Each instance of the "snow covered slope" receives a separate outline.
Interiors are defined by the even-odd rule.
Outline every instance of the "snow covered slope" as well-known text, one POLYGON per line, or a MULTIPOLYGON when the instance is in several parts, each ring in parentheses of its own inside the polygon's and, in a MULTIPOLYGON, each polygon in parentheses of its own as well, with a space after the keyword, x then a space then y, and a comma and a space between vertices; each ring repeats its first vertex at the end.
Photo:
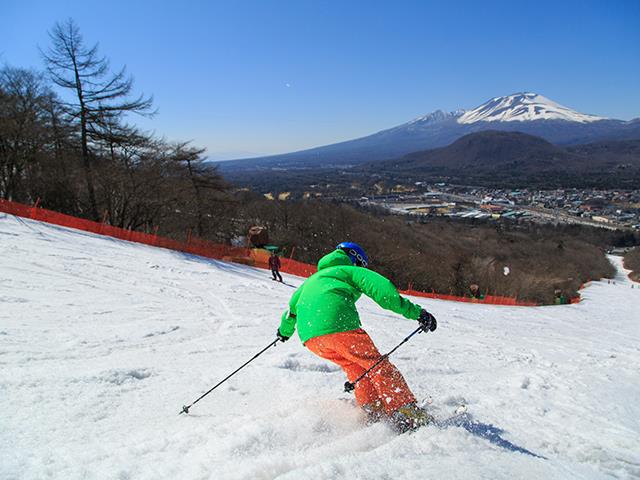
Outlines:
POLYGON ((482 121, 487 122, 501 122, 547 120, 558 120, 582 123, 586 123, 604 120, 606 118, 581 113, 560 105, 541 95, 534 93, 518 93, 494 98, 476 108, 465 113, 458 118, 458 123, 469 124, 482 121))
MULTIPOLYGON (((621 273, 615 284, 597 282, 585 289, 581 305, 529 308, 488 306, 415 299, 434 313, 441 323, 436 333, 418 335, 392 357, 418 396, 431 403, 431 411, 444 418, 461 402, 467 403, 473 420, 448 428, 426 427, 412 435, 396 436, 384 425, 362 426, 360 414, 342 391, 343 375, 333 366, 307 352, 296 339, 273 348, 192 409, 191 416, 177 415, 180 409, 273 340, 279 316, 294 289, 271 281, 267 272, 120 241, 12 217, 0 217, 0 479, 318 479, 531 478, 638 478, 640 474, 640 294, 621 273)), ((415 325, 362 300, 360 306, 365 327, 384 351, 398 343, 415 325)), ((289 277, 296 286, 303 280, 289 277)))

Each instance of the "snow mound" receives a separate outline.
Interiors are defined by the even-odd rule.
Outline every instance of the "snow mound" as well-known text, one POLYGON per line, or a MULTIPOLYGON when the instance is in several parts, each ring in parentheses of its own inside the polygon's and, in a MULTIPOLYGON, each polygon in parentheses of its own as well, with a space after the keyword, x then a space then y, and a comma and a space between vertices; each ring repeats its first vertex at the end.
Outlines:
MULTIPOLYGON (((614 282, 595 282, 585 290, 581 304, 555 307, 505 307, 416 299, 440 320, 437 332, 416 336, 391 357, 415 392, 443 424, 398 437, 385 424, 366 425, 351 396, 343 393, 343 372, 310 353, 295 338, 270 350, 193 407, 189 416, 177 412, 270 343, 293 289, 271 281, 269 272, 130 243, 12 217, 0 217, 0 469, 1 479, 303 479, 521 478, 526 479, 638 478, 640 474, 640 385, 638 371, 640 363, 640 293, 621 272, 614 282), (463 403, 468 413, 453 416, 463 403)), ((385 311, 365 298, 358 303, 364 325, 382 351, 388 351, 413 330, 414 324, 385 311)), ((303 279, 287 276, 287 281, 298 286, 303 279)), ((621 271, 620 258, 611 258, 621 271)))
POLYGON ((602 120, 606 118, 577 112, 571 109, 556 103, 541 95, 534 93, 518 93, 511 95, 493 98, 475 109, 466 112, 458 118, 457 122, 463 124, 470 124, 478 122, 502 122, 548 120, 558 120, 582 123, 588 123, 602 120))

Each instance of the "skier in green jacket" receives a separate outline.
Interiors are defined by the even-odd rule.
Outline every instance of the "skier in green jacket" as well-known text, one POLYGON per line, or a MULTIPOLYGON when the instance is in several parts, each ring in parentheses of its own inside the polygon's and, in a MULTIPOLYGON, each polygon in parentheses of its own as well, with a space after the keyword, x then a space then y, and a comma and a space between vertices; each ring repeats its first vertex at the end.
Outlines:
MULTIPOLYGON (((289 303, 289 309, 284 312, 277 333, 278 338, 284 342, 292 336, 297 326, 299 336, 304 345, 315 354, 339 365, 346 373, 348 380, 352 382, 378 361, 381 356, 368 334, 363 330, 355 304, 363 293, 371 298, 381 307, 420 322, 425 329, 435 331, 437 324, 436 319, 424 309, 399 295, 394 285, 385 277, 368 269, 368 256, 357 243, 343 242, 332 252, 320 259, 317 272, 307 279, 293 294, 289 303)), ((429 422, 433 418, 417 405, 415 397, 401 374, 386 358, 355 386, 356 401, 368 414, 373 421, 388 416, 399 430, 403 431, 416 428, 429 422)))

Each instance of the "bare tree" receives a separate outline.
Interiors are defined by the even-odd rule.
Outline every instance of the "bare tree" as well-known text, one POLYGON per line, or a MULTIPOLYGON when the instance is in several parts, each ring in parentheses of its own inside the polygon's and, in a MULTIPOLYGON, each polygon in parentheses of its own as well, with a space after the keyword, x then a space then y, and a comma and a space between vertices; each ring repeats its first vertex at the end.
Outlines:
POLYGON ((206 149, 190 146, 188 142, 180 142, 173 145, 173 160, 186 167, 186 172, 192 188, 194 197, 194 208, 196 215, 196 226, 198 236, 202 237, 204 234, 204 210, 205 206, 211 199, 211 193, 218 193, 226 191, 228 187, 226 183, 217 172, 216 168, 206 165, 203 155, 206 149))
POLYGON ((6 66, 0 70, 0 198, 22 201, 33 200, 28 198, 29 170, 33 171, 37 170, 42 151, 49 140, 48 121, 45 105, 52 95, 46 86, 41 75, 33 71, 6 66))
POLYGON ((144 115, 153 115, 151 97, 147 98, 141 95, 134 99, 130 98, 133 85, 133 78, 126 75, 125 67, 116 73, 111 72, 108 60, 98 54, 98 45, 89 48, 85 44, 78 26, 71 18, 63 23, 56 23, 49 35, 52 44, 48 52, 42 52, 51 80, 57 85, 73 92, 74 100, 64 103, 66 111, 80 127, 81 151, 89 203, 90 215, 97 221, 99 216, 93 176, 91 142, 99 139, 107 125, 111 125, 127 112, 132 112, 144 115))
POLYGON ((101 155, 103 166, 99 180, 104 196, 105 208, 111 224, 127 228, 136 228, 151 221, 149 214, 149 205, 154 204, 158 196, 156 191, 163 182, 162 167, 163 141, 154 141, 151 137, 140 132, 136 128, 126 125, 114 124, 105 126, 103 137, 101 155))

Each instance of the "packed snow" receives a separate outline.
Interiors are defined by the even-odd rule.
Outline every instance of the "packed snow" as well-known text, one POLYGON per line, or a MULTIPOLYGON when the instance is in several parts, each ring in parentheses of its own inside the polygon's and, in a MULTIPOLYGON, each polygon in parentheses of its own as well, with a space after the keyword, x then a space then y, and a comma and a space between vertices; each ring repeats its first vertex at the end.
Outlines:
POLYGON ((459 117, 457 121, 462 124, 469 124, 482 121, 487 122, 501 122, 547 120, 559 120, 583 123, 588 123, 606 119, 595 115, 583 114, 561 105, 541 95, 534 93, 518 93, 494 98, 474 109, 466 112, 459 117))
MULTIPOLYGON (((294 288, 271 281, 270 272, 131 243, 4 215, 0 224, 0 479, 331 479, 520 478, 525 479, 640 478, 640 290, 625 277, 619 257, 610 257, 620 272, 614 281, 594 282, 583 291, 583 301, 576 305, 541 307, 504 307, 413 298, 439 318, 438 331, 415 336, 391 357, 417 395, 443 423, 399 436, 383 423, 368 426, 349 395, 342 392, 345 379, 340 369, 308 352, 296 339, 276 345, 192 408, 189 416, 177 412, 272 341, 281 315, 294 288), (469 412, 447 421, 463 403, 469 412)), ((416 326, 364 299, 359 302, 364 326, 383 351, 391 349, 416 326)), ((304 280, 285 275, 285 280, 295 287, 304 280)))

